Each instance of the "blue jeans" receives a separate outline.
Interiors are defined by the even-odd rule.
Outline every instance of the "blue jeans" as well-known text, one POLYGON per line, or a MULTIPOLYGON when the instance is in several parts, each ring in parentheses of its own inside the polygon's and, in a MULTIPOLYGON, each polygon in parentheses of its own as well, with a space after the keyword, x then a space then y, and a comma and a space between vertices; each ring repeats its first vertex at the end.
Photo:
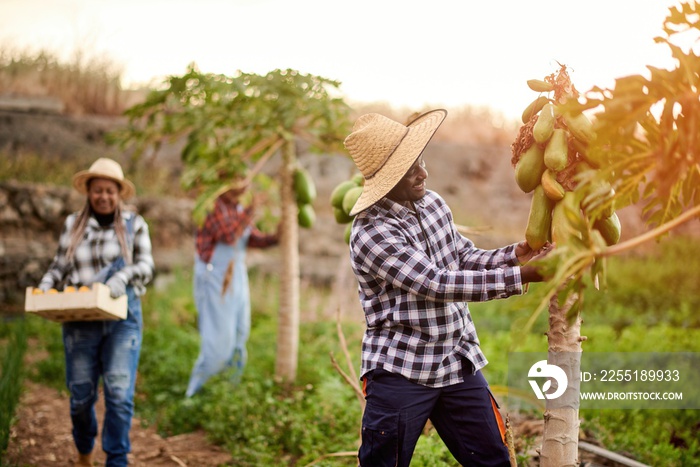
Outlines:
POLYGON ((463 466, 479 466, 510 467, 509 456, 504 440, 502 420, 495 401, 481 372, 471 375, 471 364, 464 361, 465 382, 441 388, 432 388, 413 383, 402 376, 379 369, 373 370, 363 377, 366 402, 362 423, 362 442, 358 454, 361 467, 409 466, 417 442, 428 419, 429 419, 455 459, 463 466))
POLYGON ((106 467, 124 466, 128 464, 127 455, 130 451, 129 433, 133 414, 136 373, 142 341, 142 319, 140 298, 135 296, 133 286, 127 288, 128 304, 128 314, 126 320, 114 321, 72 322, 64 323, 63 332, 66 366, 66 381, 70 394, 70 412, 73 428, 72 432, 75 445, 80 453, 86 454, 92 451, 97 433, 97 423, 94 406, 97 400, 99 378, 103 379, 106 411, 102 431, 102 447, 107 455, 106 467))

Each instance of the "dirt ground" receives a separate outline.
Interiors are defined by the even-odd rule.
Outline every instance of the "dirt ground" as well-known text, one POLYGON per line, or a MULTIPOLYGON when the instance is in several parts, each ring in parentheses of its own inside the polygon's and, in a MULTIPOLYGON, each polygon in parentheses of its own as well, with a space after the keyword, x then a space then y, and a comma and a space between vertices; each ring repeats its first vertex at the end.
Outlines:
MULTIPOLYGON (((11 431, 6 460, 9 465, 17 465, 23 467, 71 467, 77 456, 72 440, 70 421, 68 414, 69 399, 67 394, 35 383, 27 382, 16 413, 17 422, 11 431)), ((191 466, 212 467, 232 464, 232 457, 221 448, 208 442, 203 432, 196 432, 165 438, 158 435, 154 427, 144 427, 136 417, 132 424, 131 436, 132 452, 129 456, 129 464, 134 467, 167 466, 191 466)), ((105 455, 101 448, 101 443, 98 435, 94 452, 95 465, 104 465, 105 455)), ((96 407, 99 427, 103 421, 104 407, 102 395, 96 407)))
MULTIPOLYGON (((72 440, 70 422, 68 415, 68 397, 66 393, 31 382, 27 382, 16 413, 17 422, 11 430, 9 444, 5 459, 8 465, 16 465, 20 467, 72 467, 77 456, 72 440)), ((131 429, 132 452, 129 456, 129 465, 135 467, 185 466, 210 467, 237 465, 229 453, 207 441, 205 434, 201 431, 164 438, 157 434, 155 427, 144 427, 136 417, 131 429)), ((517 440, 528 438, 532 440, 531 446, 539 445, 544 421, 515 416, 510 419, 517 440)), ((580 465, 591 467, 616 466, 622 465, 581 450, 579 455, 580 465)), ((105 458, 98 435, 94 452, 94 465, 104 465, 105 458)), ((96 409, 100 428, 104 412, 103 398, 101 394, 96 409)), ((530 456, 536 456, 534 449, 530 447, 530 456)), ((587 442, 596 442, 588 438, 587 442)))

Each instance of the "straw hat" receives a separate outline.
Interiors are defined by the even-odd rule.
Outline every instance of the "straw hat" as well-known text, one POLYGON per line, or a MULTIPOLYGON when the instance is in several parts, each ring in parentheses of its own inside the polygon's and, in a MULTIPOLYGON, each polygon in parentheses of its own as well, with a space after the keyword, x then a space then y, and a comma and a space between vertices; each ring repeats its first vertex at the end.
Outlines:
POLYGON ((372 113, 361 116, 355 123, 351 134, 345 139, 344 144, 365 179, 363 191, 350 213, 354 215, 373 205, 392 190, 415 162, 447 115, 447 110, 437 109, 422 114, 406 126, 379 114, 372 113))
POLYGON ((132 182, 125 178, 120 164, 113 160, 108 158, 99 158, 92 164, 88 170, 84 170, 77 173, 73 176, 72 183, 74 188, 79 192, 83 194, 87 194, 87 186, 90 179, 97 178, 102 178, 112 180, 118 183, 120 187, 120 194, 123 199, 127 199, 135 194, 135 187, 132 182))

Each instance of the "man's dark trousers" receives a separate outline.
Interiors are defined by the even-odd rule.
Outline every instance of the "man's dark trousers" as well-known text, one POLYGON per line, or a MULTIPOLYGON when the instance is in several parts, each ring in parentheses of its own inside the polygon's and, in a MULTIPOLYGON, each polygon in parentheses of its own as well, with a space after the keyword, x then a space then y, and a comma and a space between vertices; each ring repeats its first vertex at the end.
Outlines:
POLYGON ((361 467, 374 467, 393 466, 408 467, 419 437, 429 418, 441 438, 457 461, 464 466, 510 466, 508 451, 503 441, 504 427, 494 399, 481 372, 471 375, 471 363, 464 360, 465 382, 442 388, 430 388, 409 381, 402 376, 379 369, 371 371, 363 378, 366 401, 362 424, 362 442, 359 452, 359 459, 361 467))

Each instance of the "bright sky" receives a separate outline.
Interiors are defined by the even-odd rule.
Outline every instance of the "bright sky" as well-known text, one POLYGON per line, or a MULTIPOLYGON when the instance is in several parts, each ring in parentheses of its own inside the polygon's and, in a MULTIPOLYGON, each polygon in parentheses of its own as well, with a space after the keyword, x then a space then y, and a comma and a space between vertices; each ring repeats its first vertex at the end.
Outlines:
POLYGON ((663 22, 674 0, 369 0, 0 0, 0 44, 33 49, 44 48, 68 55, 78 49, 91 54, 105 54, 123 67, 125 86, 161 80, 166 75, 183 75, 189 62, 196 62, 202 72, 233 74, 238 70, 263 74, 277 68, 290 68, 340 81, 343 94, 351 101, 384 101, 401 107, 483 105, 514 119, 536 95, 525 86, 528 79, 541 78, 558 70, 557 61, 568 65, 574 85, 583 92, 595 85, 612 87, 615 78, 645 72, 647 64, 667 68, 673 64, 668 47, 655 44, 653 38, 661 35, 663 22))

